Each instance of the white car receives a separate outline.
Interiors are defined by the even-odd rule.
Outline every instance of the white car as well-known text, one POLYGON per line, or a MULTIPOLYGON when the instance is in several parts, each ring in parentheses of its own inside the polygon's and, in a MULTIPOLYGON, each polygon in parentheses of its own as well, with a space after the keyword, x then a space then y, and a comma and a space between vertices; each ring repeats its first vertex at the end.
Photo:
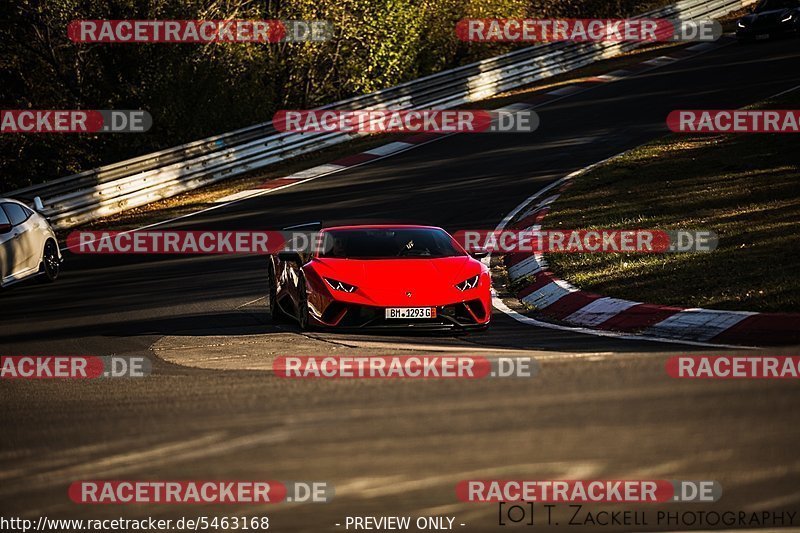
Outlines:
MULTIPOLYGON (((58 276, 63 258, 54 232, 46 218, 22 203, 12 199, 0 198, 0 288, 39 275, 43 281, 54 281, 58 276)), ((36 205, 40 209, 41 203, 37 197, 36 205)))

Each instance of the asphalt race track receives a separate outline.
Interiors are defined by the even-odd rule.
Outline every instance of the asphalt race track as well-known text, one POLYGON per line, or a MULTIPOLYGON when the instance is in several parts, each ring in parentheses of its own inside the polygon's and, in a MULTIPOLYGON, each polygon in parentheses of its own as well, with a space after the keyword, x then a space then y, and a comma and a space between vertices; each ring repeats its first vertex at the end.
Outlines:
MULTIPOLYGON (((0 296, 0 345, 5 355, 145 355, 154 359, 154 375, 145 379, 91 381, 4 381, 1 386, 0 507, 5 515, 62 517, 268 515, 277 531, 337 531, 347 515, 455 515, 458 529, 480 531, 497 528, 497 505, 460 503, 455 496, 455 483, 469 478, 592 479, 712 479, 721 482, 725 496, 715 505, 672 506, 672 510, 797 510, 800 500, 800 461, 794 452, 800 433, 800 390, 792 382, 679 382, 664 375, 665 357, 700 350, 696 347, 599 337, 522 325, 497 311, 490 331, 470 336, 391 336, 300 333, 291 324, 271 325, 266 316, 266 276, 263 257, 153 257, 68 255, 63 277, 50 287, 26 282, 0 296), (268 367, 274 355, 429 353, 434 350, 488 354, 527 354, 541 360, 541 375, 533 380, 430 381, 289 381, 273 376, 268 367), (337 489, 334 502, 322 505, 232 506, 77 506, 66 497, 66 486, 77 479, 258 479, 331 481, 337 489)), ((724 109, 741 107, 800 84, 800 48, 795 40, 749 46, 730 45, 540 107, 541 127, 534 134, 453 136, 386 159, 168 224, 177 229, 269 230, 316 220, 390 218, 440 225, 446 229, 492 228, 527 196, 568 173, 664 134, 666 114, 675 109, 724 109)), ((651 524, 637 530, 682 530, 651 524)), ((608 526, 604 531, 631 531, 626 527, 608 526)))

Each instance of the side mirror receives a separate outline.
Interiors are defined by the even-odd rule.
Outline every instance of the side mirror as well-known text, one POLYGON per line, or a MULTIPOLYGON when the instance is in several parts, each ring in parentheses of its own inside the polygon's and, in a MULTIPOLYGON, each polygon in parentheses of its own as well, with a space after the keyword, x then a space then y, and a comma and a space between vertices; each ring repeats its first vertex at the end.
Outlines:
POLYGON ((277 254, 279 259, 284 262, 294 262, 298 264, 298 266, 302 264, 302 259, 299 253, 295 251, 282 251, 277 254))
POLYGON ((39 196, 36 196, 33 200, 35 210, 40 213, 43 212, 44 208, 43 202, 39 196))
POLYGON ((8 233, 12 230, 13 226, 10 224, 0 224, 0 235, 8 233))
POLYGON ((478 250, 470 252, 471 257, 475 258, 476 259, 481 259, 487 257, 489 254, 489 252, 485 250, 478 250))

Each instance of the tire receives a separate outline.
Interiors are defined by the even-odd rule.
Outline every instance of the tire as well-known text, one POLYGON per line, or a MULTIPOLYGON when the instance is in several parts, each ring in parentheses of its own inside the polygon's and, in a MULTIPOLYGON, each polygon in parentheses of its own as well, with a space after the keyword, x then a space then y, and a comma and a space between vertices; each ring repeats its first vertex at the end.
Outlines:
POLYGON ((42 282, 46 283, 53 282, 58 278, 60 271, 60 263, 56 244, 52 240, 48 240, 45 244, 42 257, 42 262, 40 268, 42 274, 37 278, 42 282))
POLYGON ((268 299, 269 309, 268 313, 269 317, 272 322, 281 322, 285 321, 286 317, 285 313, 282 311, 277 302, 277 282, 274 267, 271 261, 268 264, 268 299))
POLYGON ((301 276, 299 286, 299 297, 297 313, 297 320, 301 331, 305 331, 309 329, 309 322, 308 301, 306 284, 304 276, 301 276))

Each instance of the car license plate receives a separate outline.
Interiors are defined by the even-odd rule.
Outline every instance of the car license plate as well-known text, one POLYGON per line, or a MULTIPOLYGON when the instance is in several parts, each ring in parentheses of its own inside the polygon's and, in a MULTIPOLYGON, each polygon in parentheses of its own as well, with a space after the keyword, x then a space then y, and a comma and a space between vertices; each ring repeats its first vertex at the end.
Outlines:
POLYGON ((385 319, 430 319, 436 317, 436 307, 421 307, 419 308, 385 308, 385 319))
POLYGON ((760 35, 756 35, 755 39, 758 40, 767 40, 771 37, 770 36, 769 34, 758 34, 760 35))

